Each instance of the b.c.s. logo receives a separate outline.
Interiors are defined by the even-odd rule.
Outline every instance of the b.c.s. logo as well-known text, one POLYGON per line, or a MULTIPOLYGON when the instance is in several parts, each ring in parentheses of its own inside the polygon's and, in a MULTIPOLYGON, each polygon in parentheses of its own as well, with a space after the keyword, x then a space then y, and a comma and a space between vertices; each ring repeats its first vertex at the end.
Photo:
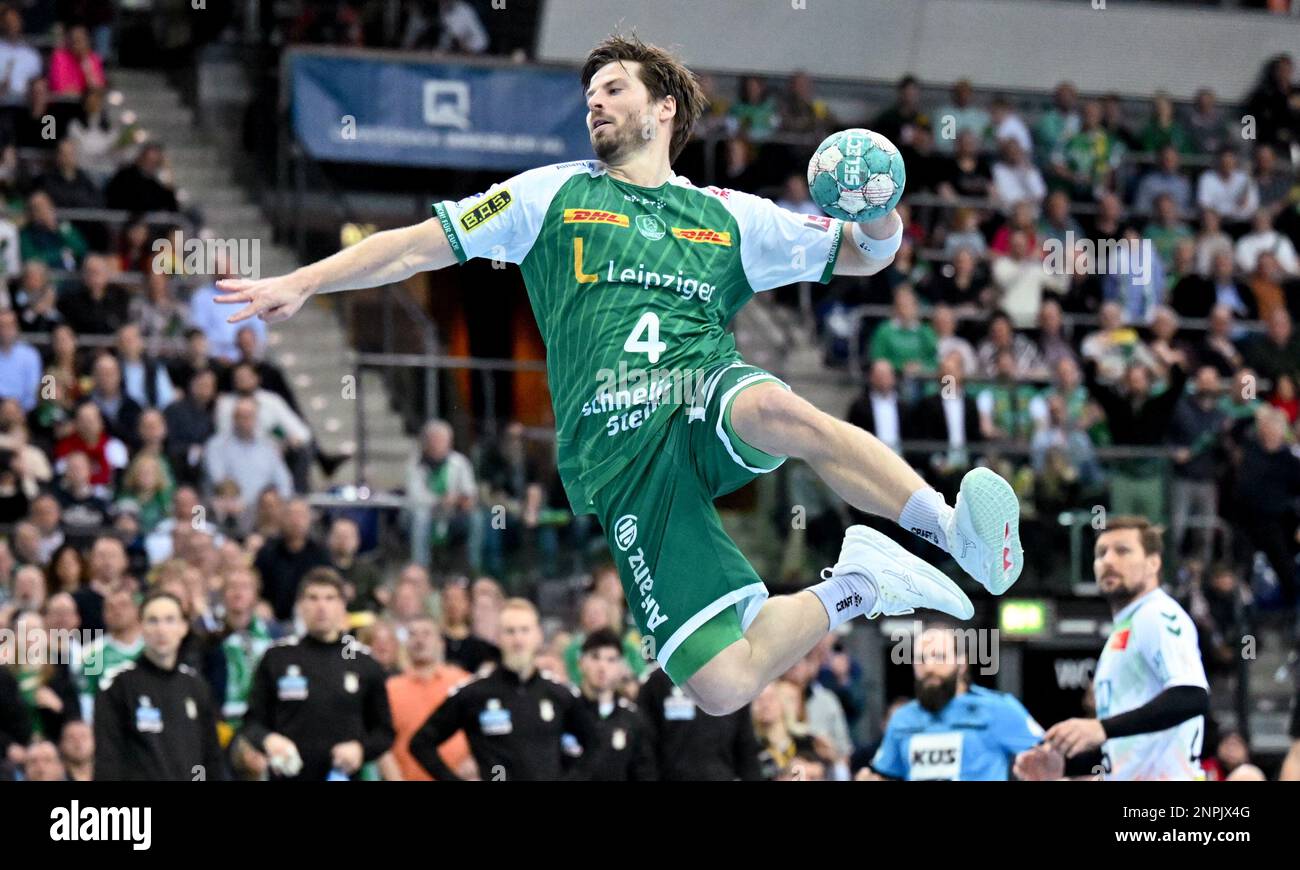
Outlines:
POLYGON ((471 231, 491 218, 507 209, 513 202, 510 192, 506 189, 501 189, 485 199, 471 210, 462 215, 459 222, 464 231, 471 231))

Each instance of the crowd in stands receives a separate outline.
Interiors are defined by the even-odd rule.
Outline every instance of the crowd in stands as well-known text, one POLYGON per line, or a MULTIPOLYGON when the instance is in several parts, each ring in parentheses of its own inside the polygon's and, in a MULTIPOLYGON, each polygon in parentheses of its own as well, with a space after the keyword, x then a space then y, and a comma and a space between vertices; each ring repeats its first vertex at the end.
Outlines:
POLYGON ((273 44, 308 43, 439 52, 466 55, 500 55, 520 59, 531 56, 539 12, 532 3, 504 7, 490 0, 402 0, 398 4, 382 0, 320 0, 309 4, 261 4, 261 18, 256 29, 260 38, 273 44))
POLYGON ((880 131, 901 147, 908 171, 904 243, 893 265, 869 280, 836 278, 811 304, 829 363, 862 378, 863 390, 847 417, 913 458, 939 488, 952 492, 963 471, 980 458, 996 463, 1022 494, 1026 516, 1059 544, 1061 512, 1098 505, 1172 522, 1174 551, 1194 557, 1196 586, 1217 559, 1240 568, 1246 582, 1260 579, 1252 555, 1262 552, 1266 584, 1288 612, 1295 607, 1296 390, 1300 352, 1292 321, 1300 312, 1300 96, 1292 57, 1272 58, 1240 107, 1224 107, 1209 87, 1183 108, 1161 93, 1143 110, 1112 95, 1082 98, 1068 81, 1055 87, 1049 106, 1016 105, 1002 95, 978 95, 967 82, 956 82, 946 100, 925 101, 915 78, 902 78, 893 103, 868 118, 836 118, 803 75, 776 89, 758 77, 743 78, 733 100, 717 94, 685 159, 702 182, 766 192, 788 209, 815 212, 802 175, 809 145, 833 130, 856 124, 880 131), (1237 522, 1263 512, 1266 523, 1237 522))

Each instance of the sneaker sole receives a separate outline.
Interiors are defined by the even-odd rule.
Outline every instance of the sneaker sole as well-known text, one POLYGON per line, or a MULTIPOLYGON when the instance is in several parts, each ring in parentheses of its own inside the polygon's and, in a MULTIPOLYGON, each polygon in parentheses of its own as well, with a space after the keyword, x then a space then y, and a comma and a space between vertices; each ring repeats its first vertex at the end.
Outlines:
POLYGON ((960 490, 975 534, 984 544, 995 561, 988 565, 990 581, 987 589, 994 595, 1001 595, 1018 580, 1024 565, 1023 551, 1019 534, 1019 500, 1009 483, 996 473, 980 466, 968 472, 962 481, 960 490), (1006 573, 1009 560, 1011 573, 1006 573))
MULTIPOLYGON (((960 611, 954 611, 936 607, 926 608, 947 614, 968 621, 974 614, 973 604, 963 590, 943 572, 911 553, 879 531, 863 526, 851 526, 846 533, 846 539, 850 539, 867 547, 887 560, 891 561, 914 573, 920 574, 945 589, 964 606, 960 611)), ((864 565, 865 569, 879 568, 873 565, 864 565)))

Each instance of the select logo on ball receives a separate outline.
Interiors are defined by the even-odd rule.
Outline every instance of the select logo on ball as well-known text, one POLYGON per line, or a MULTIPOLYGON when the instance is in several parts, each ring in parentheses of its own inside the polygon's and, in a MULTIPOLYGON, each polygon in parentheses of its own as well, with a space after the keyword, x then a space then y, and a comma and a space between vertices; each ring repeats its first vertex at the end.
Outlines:
POLYGON ((813 154, 809 164, 807 178, 811 197, 825 213, 840 220, 862 222, 882 217, 895 207, 901 198, 905 183, 905 170, 901 154, 889 139, 876 132, 859 128, 836 132, 825 139, 813 154))

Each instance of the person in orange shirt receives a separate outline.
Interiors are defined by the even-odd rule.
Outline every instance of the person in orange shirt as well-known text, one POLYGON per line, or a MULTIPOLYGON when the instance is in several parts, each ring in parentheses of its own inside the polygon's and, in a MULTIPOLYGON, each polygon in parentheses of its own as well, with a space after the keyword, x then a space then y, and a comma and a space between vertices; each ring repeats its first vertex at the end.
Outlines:
MULTIPOLYGON (((440 630, 432 618, 420 615, 408 623, 407 662, 402 674, 388 678, 387 687, 396 737, 391 750, 380 759, 380 770, 386 780, 430 781, 434 778, 410 755, 409 746, 411 737, 444 701, 452 688, 469 678, 470 674, 459 667, 444 662, 444 644, 440 630)), ((478 778, 465 735, 461 731, 441 746, 440 753, 445 763, 464 778, 478 778)))

